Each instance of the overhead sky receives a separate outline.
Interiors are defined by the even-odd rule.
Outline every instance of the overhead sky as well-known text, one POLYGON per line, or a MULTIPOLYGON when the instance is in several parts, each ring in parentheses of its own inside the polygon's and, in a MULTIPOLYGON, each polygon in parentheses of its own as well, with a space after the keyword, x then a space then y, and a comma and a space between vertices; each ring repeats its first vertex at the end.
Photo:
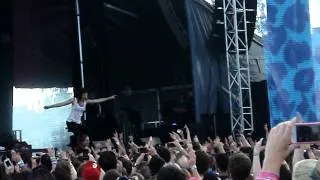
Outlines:
POLYGON ((319 21, 320 15, 320 0, 309 0, 310 4, 309 3, 310 12, 311 24, 312 28, 319 27, 320 27, 320 19, 319 21))

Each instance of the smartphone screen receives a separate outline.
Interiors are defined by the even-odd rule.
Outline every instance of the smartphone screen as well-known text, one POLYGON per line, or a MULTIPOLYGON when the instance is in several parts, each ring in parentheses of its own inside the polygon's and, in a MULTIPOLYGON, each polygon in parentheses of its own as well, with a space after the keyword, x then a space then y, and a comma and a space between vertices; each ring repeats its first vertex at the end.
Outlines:
POLYGON ((176 147, 174 143, 170 142, 166 144, 168 145, 167 146, 168 148, 172 148, 176 147))
POLYGON ((144 147, 140 148, 139 147, 139 152, 142 153, 148 153, 148 149, 144 147))
POLYGON ((7 167, 10 167, 11 165, 10 161, 7 161, 5 162, 7 167))
POLYGON ((5 159, 7 160, 4 160, 5 166, 6 168, 10 168, 12 165, 11 161, 9 159, 5 159))
POLYGON ((293 132, 293 141, 296 143, 307 143, 316 142, 320 142, 320 123, 297 123, 295 127, 295 132, 293 132))

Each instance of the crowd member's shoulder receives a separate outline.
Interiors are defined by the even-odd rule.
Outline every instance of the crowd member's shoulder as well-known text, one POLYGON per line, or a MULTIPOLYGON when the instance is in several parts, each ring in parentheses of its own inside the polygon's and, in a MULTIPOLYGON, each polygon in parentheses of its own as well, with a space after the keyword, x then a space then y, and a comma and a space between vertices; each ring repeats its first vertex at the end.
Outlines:
POLYGON ((229 176, 227 175, 219 175, 219 178, 222 180, 229 180, 229 176))
POLYGON ((219 175, 215 173, 211 172, 209 172, 205 174, 203 178, 203 180, 218 180, 222 178, 219 178, 219 175))
POLYGON ((3 180, 10 180, 10 176, 8 175, 7 175, 5 166, 4 165, 0 163, 0 179, 3 180))
POLYGON ((115 180, 120 177, 121 177, 121 174, 115 169, 110 169, 112 170, 108 170, 105 174, 103 180, 115 180))
POLYGON ((12 180, 33 180, 33 176, 32 172, 28 171, 24 171, 20 173, 16 173, 12 175, 12 180))
POLYGON ((187 175, 185 173, 175 166, 168 166, 161 168, 157 175, 157 180, 187 180, 187 175))
POLYGON ((210 157, 206 152, 202 151, 196 151, 196 164, 198 171, 200 175, 204 175, 209 170, 210 166, 210 157))

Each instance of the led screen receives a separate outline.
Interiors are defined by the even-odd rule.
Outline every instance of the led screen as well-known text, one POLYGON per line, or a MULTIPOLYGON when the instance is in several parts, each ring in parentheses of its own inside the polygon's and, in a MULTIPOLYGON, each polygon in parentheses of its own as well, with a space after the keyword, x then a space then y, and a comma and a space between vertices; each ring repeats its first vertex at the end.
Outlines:
POLYGON ((65 122, 69 114, 71 106, 69 106, 47 110, 42 109, 44 105, 48 105, 67 100, 73 96, 73 88, 47 88, 43 89, 37 88, 32 89, 20 88, 13 88, 13 130, 22 130, 22 139, 33 146, 34 149, 42 148, 46 148, 50 146, 61 148, 69 143, 69 135, 65 128, 65 122))

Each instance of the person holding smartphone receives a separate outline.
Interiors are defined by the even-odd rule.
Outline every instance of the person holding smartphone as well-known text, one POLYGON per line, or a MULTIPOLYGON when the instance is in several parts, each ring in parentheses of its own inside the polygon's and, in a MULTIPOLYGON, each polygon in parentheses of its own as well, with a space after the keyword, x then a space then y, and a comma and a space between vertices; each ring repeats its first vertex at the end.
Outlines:
POLYGON ((287 121, 279 124, 273 128, 271 130, 269 134, 268 139, 266 146, 265 153, 265 158, 263 164, 262 170, 257 177, 258 180, 262 179, 279 180, 279 176, 280 168, 282 163, 294 148, 294 144, 291 143, 293 128, 294 128, 296 123, 297 123, 297 118, 295 118, 290 121, 287 121))

